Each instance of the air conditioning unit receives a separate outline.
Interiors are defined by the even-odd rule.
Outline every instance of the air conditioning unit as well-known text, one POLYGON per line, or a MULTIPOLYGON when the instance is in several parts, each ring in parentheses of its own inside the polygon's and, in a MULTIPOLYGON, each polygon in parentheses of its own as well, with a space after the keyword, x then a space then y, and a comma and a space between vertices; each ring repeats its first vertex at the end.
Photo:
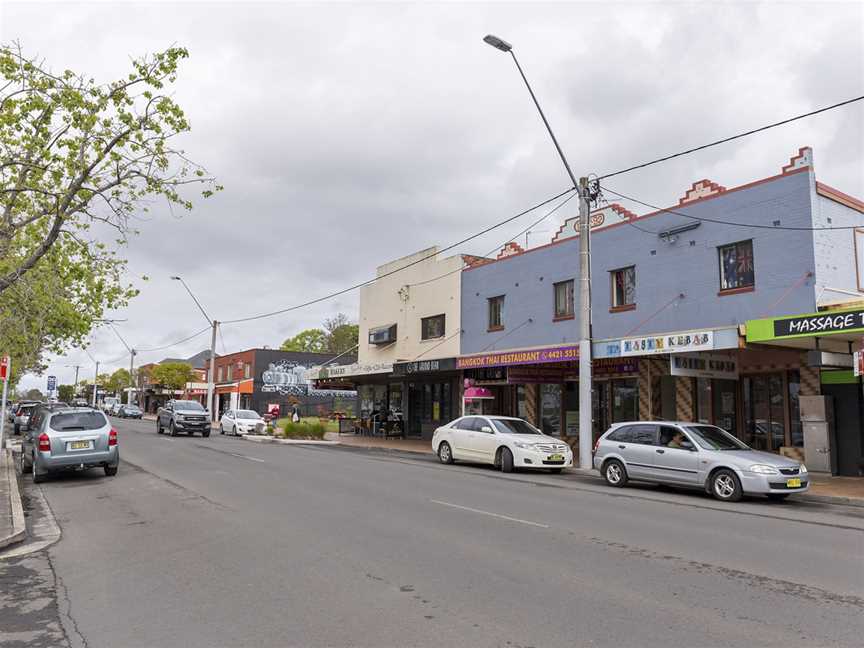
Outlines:
POLYGON ((369 344, 378 345, 382 345, 394 343, 397 339, 397 325, 395 324, 389 326, 373 328, 369 330, 368 337, 369 344))

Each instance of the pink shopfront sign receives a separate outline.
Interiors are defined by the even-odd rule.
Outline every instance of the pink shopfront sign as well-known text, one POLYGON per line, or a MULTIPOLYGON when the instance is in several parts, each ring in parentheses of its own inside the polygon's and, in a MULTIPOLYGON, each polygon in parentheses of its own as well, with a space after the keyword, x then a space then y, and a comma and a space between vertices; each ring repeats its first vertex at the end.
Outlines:
POLYGON ((457 358, 457 369, 464 369, 490 367, 548 363, 575 360, 579 358, 578 345, 555 347, 527 350, 502 352, 468 356, 457 358))

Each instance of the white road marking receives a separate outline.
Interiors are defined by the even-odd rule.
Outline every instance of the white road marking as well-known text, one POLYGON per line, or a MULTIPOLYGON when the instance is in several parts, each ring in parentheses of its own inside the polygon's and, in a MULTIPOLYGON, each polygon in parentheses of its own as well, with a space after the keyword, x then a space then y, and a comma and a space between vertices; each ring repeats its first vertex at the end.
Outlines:
POLYGON ((252 461, 263 463, 265 463, 265 460, 249 456, 236 453, 226 453, 234 457, 246 459, 252 461))
POLYGON ((458 509, 514 522, 541 528, 550 528, 548 525, 512 517, 496 513, 473 508, 438 500, 430 499, 431 502, 458 509))

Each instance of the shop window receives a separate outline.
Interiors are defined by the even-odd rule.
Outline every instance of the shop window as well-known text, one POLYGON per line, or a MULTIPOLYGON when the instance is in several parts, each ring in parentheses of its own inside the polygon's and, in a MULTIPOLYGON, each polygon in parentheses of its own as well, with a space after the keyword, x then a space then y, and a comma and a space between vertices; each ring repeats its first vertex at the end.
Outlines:
POLYGON ((445 333, 445 315, 442 314, 421 319, 421 339, 426 340, 440 338, 444 337, 445 333))
POLYGON ((791 446, 798 447, 803 447, 803 435, 802 424, 800 416, 800 404, 799 400, 800 384, 800 374, 798 370, 788 372, 788 389, 790 420, 790 434, 791 446))
POLYGON ((564 388, 564 400, 563 404, 564 414, 564 431, 567 436, 578 436, 579 432, 579 397, 578 382, 566 382, 564 388))
POLYGON ((504 329, 503 316, 504 301, 505 297, 504 295, 488 298, 488 330, 492 331, 497 330, 504 329))
POLYGON ((637 379, 612 380, 612 423, 638 420, 638 392, 637 379))
POLYGON ((677 399, 676 376, 660 376, 661 407, 660 418, 667 420, 673 421, 678 419, 677 408, 677 399))
POLYGON ((722 380, 716 379, 713 384, 713 410, 714 424, 732 434, 738 437, 737 418, 737 389, 738 385, 737 381, 731 380, 722 380))
POLYGON ((718 247, 720 271, 720 291, 748 288, 752 288, 755 283, 754 261, 752 240, 748 240, 718 247))
POLYGON ((635 305, 635 295, 636 283, 635 266, 632 266, 616 270, 610 272, 612 287, 612 309, 632 309, 635 305))
POLYGON ((746 376, 743 381, 745 420, 744 441, 756 450, 776 451, 785 444, 785 400, 783 374, 779 373, 746 376))
POLYGON ((563 282, 555 283, 553 287, 554 291, 554 317, 557 319, 574 318, 574 280, 569 280, 563 282))
POLYGON ((712 381, 708 378, 696 378, 696 422, 703 424, 711 424, 712 420, 712 381))
POLYGON ((541 428, 544 433, 553 436, 560 436, 561 430, 561 384, 540 384, 540 400, 541 428))

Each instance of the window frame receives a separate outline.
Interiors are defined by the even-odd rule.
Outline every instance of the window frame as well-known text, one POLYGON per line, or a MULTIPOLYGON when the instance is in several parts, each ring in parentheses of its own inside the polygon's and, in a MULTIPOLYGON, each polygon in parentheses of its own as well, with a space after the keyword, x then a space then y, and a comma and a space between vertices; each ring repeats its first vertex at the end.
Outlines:
POLYGON ((569 279, 562 281, 553 283, 553 321, 575 319, 575 279, 569 279), (559 287, 564 287, 564 294, 565 310, 559 310, 559 287))
POLYGON ((504 305, 506 295, 503 294, 487 298, 487 331, 499 331, 504 329, 504 305), (493 304, 498 304, 497 314, 498 316, 498 320, 497 324, 493 324, 493 304))
POLYGON ((432 340, 437 340, 445 337, 446 329, 446 316, 445 312, 440 314, 421 318, 421 341, 432 340), (441 320, 440 335, 432 336, 428 334, 428 322, 440 319, 441 320))
MULTIPOLYGON (((636 264, 615 269, 609 271, 610 277, 610 312, 617 312, 633 310, 636 308, 636 264), (617 278, 620 273, 624 273, 629 270, 632 270, 632 302, 618 303, 617 294, 617 278)), ((626 291, 626 287, 622 288, 623 299, 627 300, 626 291)))
POLYGON ((719 278, 719 295, 742 293, 743 292, 751 292, 755 290, 755 257, 753 239, 751 238, 717 246, 717 254, 719 278), (751 279, 750 283, 724 287, 725 279, 724 260, 723 251, 730 248, 735 248, 736 259, 734 263, 738 263, 737 257, 739 248, 742 244, 749 244, 750 262, 751 266, 750 271, 751 279))

